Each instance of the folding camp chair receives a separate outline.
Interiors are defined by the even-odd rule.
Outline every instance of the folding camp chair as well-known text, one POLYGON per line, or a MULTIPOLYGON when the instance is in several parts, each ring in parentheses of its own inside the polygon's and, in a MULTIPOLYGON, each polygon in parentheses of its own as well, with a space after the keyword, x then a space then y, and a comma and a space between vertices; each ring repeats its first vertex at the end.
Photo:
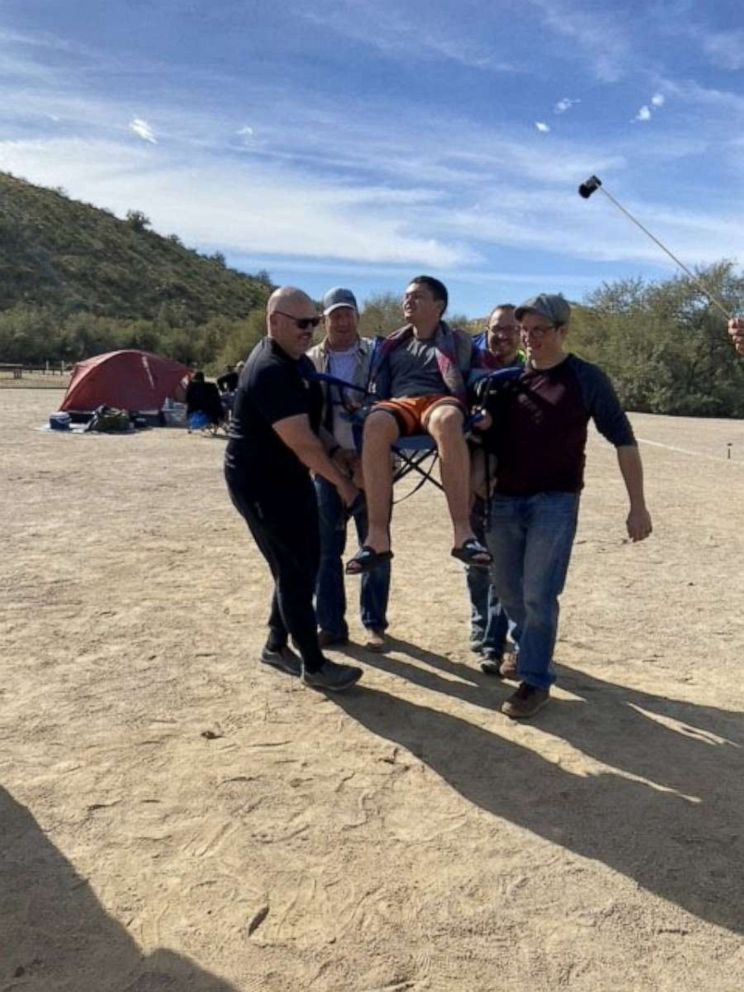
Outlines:
MULTIPOLYGON (((420 476, 416 486, 401 499, 407 498, 417 492, 429 479, 439 490, 443 489, 440 481, 431 475, 438 458, 438 451, 434 440, 428 433, 401 438, 390 447, 394 459, 393 480, 394 485, 412 472, 420 476)), ((329 374, 315 371, 308 376, 314 380, 326 384, 329 390, 329 403, 343 407, 347 417, 351 422, 356 448, 360 453, 365 418, 374 408, 374 396, 367 388, 348 383, 329 374), (359 392, 364 402, 360 406, 354 406, 346 399, 348 391, 359 392)))
MULTIPOLYGON (((394 458, 393 483, 397 483, 413 473, 419 476, 415 486, 403 496, 392 502, 397 503, 412 496, 428 481, 442 492, 444 487, 439 479, 434 477, 433 472, 439 457, 437 446, 430 434, 421 434, 401 437, 390 447, 394 458)), ((330 403, 343 406, 352 423, 356 446, 361 452, 361 441, 365 416, 374 409, 374 395, 365 387, 350 384, 329 374, 313 371, 308 377, 327 385, 331 391, 335 388, 336 398, 331 394, 330 403), (354 407, 346 398, 348 391, 359 392, 366 402, 360 407, 354 407)), ((506 382, 522 374, 522 367, 512 367, 482 375, 479 385, 480 405, 484 405, 483 398, 506 382)), ((482 414, 467 417, 463 426, 464 433, 468 435, 482 414)))

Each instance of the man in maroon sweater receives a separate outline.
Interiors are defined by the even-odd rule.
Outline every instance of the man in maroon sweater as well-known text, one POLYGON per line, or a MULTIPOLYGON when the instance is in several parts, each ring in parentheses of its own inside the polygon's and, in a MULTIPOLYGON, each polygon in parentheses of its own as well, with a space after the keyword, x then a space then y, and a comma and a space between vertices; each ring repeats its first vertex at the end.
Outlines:
POLYGON ((515 308, 528 361, 523 372, 501 397, 485 442, 497 457, 497 482, 491 504, 487 543, 493 557, 492 578, 495 591, 514 626, 512 634, 518 649, 518 690, 503 704, 502 711, 513 719, 532 717, 548 700, 550 687, 556 679, 551 665, 559 617, 558 598, 563 589, 576 530, 580 492, 582 488, 588 423, 591 418, 600 432, 616 448, 618 465, 631 503, 625 526, 632 541, 644 540, 653 528, 644 500, 642 464, 632 429, 607 376, 596 366, 564 351, 571 307, 561 295, 542 294, 515 308))

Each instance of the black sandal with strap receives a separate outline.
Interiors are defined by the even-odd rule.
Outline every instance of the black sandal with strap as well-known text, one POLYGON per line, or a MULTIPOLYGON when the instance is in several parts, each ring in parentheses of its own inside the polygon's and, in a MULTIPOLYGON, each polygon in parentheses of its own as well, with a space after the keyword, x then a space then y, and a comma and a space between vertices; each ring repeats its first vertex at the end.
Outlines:
POLYGON ((353 557, 347 561, 345 568, 346 574, 353 575, 359 575, 373 570, 393 558, 393 551, 377 551, 370 546, 362 545, 353 557))
POLYGON ((489 551, 476 538, 469 538, 459 547, 452 548, 451 555, 461 561, 468 566, 488 569, 492 561, 492 557, 489 551))

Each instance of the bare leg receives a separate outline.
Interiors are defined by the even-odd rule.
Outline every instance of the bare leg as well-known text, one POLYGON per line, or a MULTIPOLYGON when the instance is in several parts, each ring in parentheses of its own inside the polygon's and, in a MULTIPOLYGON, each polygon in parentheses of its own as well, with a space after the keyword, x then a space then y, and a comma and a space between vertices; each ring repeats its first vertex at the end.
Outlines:
POLYGON ((436 442, 440 457, 442 481, 453 526, 455 547, 460 547, 465 541, 474 537, 470 521, 470 456, 463 430, 464 417, 460 409, 452 405, 441 405, 433 409, 426 423, 426 429, 436 442))
POLYGON ((390 535, 389 528, 392 502, 393 476, 391 454, 391 445, 398 439, 400 432, 395 418, 390 414, 380 410, 369 415, 364 426, 362 453, 362 466, 367 507, 368 523, 368 533, 363 543, 378 552, 390 550, 390 535))

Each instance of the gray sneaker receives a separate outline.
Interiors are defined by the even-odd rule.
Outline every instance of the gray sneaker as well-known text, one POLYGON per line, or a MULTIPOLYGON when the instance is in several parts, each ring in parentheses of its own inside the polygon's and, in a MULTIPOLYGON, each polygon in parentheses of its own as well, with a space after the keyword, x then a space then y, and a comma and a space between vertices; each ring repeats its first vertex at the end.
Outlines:
POLYGON ((344 691, 358 682, 363 673, 361 668, 345 664, 338 664, 326 658, 320 669, 312 672, 303 667, 302 674, 303 684, 314 689, 329 691, 344 691))
POLYGON ((491 651, 484 650, 479 665, 481 671, 486 674, 500 676, 501 674, 502 658, 491 651))
POLYGON ((272 667, 287 674, 300 677, 302 667, 300 658, 290 647, 285 645, 281 648, 274 650, 266 646, 262 650, 260 657, 260 662, 265 665, 272 667))

